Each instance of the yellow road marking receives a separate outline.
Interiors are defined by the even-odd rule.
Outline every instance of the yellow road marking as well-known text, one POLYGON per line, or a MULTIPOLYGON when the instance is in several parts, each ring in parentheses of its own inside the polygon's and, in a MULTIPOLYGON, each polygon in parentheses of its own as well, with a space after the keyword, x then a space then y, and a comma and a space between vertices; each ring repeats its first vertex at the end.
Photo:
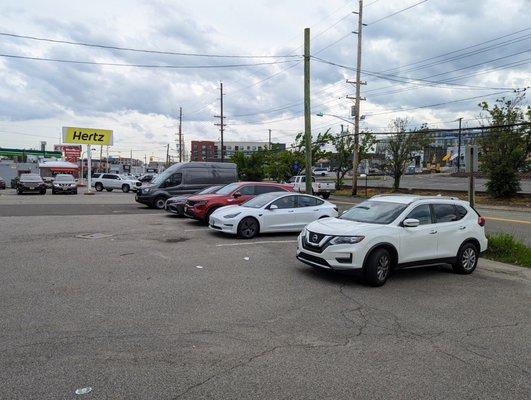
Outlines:
POLYGON ((498 217, 485 216, 483 217, 487 220, 492 220, 499 221, 516 223, 523 224, 531 224, 531 221, 521 220, 509 219, 498 217))

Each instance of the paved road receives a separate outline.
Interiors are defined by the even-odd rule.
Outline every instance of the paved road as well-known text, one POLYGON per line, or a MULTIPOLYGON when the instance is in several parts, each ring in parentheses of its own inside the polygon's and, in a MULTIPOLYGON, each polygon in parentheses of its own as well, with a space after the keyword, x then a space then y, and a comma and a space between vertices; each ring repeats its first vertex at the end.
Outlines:
POLYGON ((504 267, 482 260, 478 270, 471 276, 455 275, 445 266, 398 271, 382 289, 365 287, 358 276, 315 271, 294 259, 295 235, 265 236, 247 242, 213 233, 192 221, 168 217, 164 214, 108 215, 85 215, 0 217, 0 240, 2 251, 0 290, 0 397, 8 399, 75 399, 74 389, 91 385, 93 392, 85 398, 104 399, 409 399, 527 399, 530 391, 530 367, 531 277, 528 270, 504 267), (81 239, 76 236, 89 233, 112 235, 98 239, 81 239))
MULTIPOLYGON (((437 174, 428 174, 426 175, 404 175, 401 180, 400 187, 404 189, 444 190, 468 191, 468 179, 437 174)), ((381 179, 368 179, 368 187, 378 187, 387 188, 392 187, 393 181, 392 177, 386 176, 381 179)), ((521 180, 521 193, 531 193, 531 180, 521 180)), ((486 191, 485 185, 487 180, 479 177, 476 181, 476 190, 481 191, 486 191)), ((360 179, 358 183, 359 187, 365 187, 365 179, 360 179)), ((351 186, 351 183, 347 178, 344 183, 351 186)))

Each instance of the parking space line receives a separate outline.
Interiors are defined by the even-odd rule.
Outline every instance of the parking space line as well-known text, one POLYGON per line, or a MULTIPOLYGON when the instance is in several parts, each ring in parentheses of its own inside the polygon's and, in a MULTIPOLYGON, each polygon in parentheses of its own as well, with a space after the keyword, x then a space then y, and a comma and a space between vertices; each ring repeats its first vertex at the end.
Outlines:
POLYGON ((295 243, 298 241, 296 240, 278 240, 274 241, 273 240, 269 241, 262 241, 248 242, 230 243, 216 244, 216 247, 227 247, 236 246, 255 245, 261 244, 278 243, 295 243))

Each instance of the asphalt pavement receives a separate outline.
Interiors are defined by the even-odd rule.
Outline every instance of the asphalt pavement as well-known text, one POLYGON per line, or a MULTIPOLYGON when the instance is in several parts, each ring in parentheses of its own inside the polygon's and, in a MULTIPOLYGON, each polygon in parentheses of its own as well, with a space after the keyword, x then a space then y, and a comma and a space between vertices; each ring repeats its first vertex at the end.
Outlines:
POLYGON ((2 254, 0 289, 0 397, 8 399, 294 399, 428 399, 527 399, 531 390, 530 370, 531 271, 481 259, 477 270, 470 276, 455 275, 448 266, 398 270, 382 288, 365 287, 358 275, 331 273, 313 269, 295 260, 295 235, 264 235, 247 242, 210 231, 199 223, 140 208, 127 197, 115 193, 92 196, 31 198, 22 196, 27 215, 8 216, 18 196, 0 196, 0 239, 2 254), (109 204, 109 212, 102 215, 92 203, 109 204), (72 210, 64 204, 95 210, 92 214, 72 210), (76 396, 75 389, 91 387, 89 395, 76 396), (48 209, 35 209, 33 202, 47 202, 48 209), (54 208, 63 210, 61 216, 48 214, 54 208), (135 211, 124 215, 112 212, 121 209, 135 211))

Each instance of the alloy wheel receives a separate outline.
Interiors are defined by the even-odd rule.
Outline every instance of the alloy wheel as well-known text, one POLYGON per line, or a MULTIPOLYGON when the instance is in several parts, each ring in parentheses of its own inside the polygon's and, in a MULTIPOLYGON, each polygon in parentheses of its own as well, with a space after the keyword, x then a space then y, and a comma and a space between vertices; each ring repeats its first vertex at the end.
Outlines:
POLYGON ((246 219, 242 221, 241 226, 241 235, 247 238, 251 237, 255 235, 257 229, 256 224, 256 222, 250 219, 246 219))
POLYGON ((385 280, 389 272, 390 264, 390 260, 388 256, 387 255, 383 255, 378 259, 377 264, 377 277, 379 281, 381 281, 385 280))
POLYGON ((471 269, 475 266, 476 260, 476 253, 474 249, 470 247, 467 247, 463 252, 461 260, 462 265, 463 269, 467 270, 467 271, 471 269))

